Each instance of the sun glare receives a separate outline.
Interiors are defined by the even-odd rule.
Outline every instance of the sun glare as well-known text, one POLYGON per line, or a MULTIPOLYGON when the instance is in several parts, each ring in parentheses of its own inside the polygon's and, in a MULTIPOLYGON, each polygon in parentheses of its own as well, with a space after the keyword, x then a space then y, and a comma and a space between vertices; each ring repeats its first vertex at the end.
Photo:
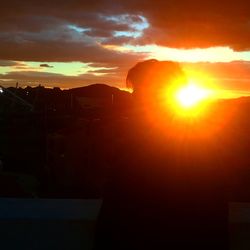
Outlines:
POLYGON ((189 118, 205 115, 207 109, 209 105, 208 105, 212 100, 216 98, 217 90, 205 81, 206 79, 205 77, 201 78, 189 78, 189 80, 183 83, 179 79, 174 83, 171 89, 167 89, 168 94, 167 98, 169 98, 170 102, 167 102, 167 105, 170 105, 175 115, 182 117, 191 117, 189 118))
POLYGON ((203 88, 192 82, 177 91, 176 96, 177 101, 181 106, 185 108, 189 108, 194 107, 194 106, 199 104, 199 102, 200 102, 207 98, 209 94, 209 91, 203 88))

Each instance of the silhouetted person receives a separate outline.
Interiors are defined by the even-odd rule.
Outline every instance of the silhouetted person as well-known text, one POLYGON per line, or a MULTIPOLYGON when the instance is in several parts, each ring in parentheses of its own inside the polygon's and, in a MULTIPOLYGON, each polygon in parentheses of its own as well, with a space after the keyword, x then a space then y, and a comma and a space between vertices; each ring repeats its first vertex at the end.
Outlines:
MULTIPOLYGON (((150 60, 139 63, 128 72, 127 82, 132 85, 135 109, 124 128, 124 136, 117 148, 113 165, 110 170, 110 177, 105 194, 103 204, 97 225, 94 249, 114 249, 118 250, 127 249, 194 249, 198 250, 211 249, 228 249, 228 204, 234 176, 233 170, 234 168, 233 155, 221 145, 224 137, 219 134, 204 136, 200 130, 199 125, 185 121, 177 120, 171 110, 171 102, 165 100, 168 89, 174 81, 185 81, 185 76, 179 65, 173 62, 161 62, 154 60, 150 60)), ((213 125, 209 124, 205 129, 209 129, 213 125)))

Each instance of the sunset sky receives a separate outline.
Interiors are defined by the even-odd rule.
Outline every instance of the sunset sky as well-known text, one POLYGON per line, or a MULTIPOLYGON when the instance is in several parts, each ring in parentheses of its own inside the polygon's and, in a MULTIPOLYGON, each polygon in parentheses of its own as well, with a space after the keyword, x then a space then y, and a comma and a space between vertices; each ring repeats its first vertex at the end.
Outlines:
POLYGON ((125 87, 126 72, 139 61, 151 58, 162 60, 172 60, 182 62, 184 69, 203 73, 222 88, 228 90, 236 90, 240 92, 250 92, 250 1, 206 1, 192 1, 164 0, 160 1, 138 0, 111 1, 107 0, 85 1, 75 1, 55 0, 51 1, 31 0, 20 1, 14 0, 1 3, 0 16, 0 84, 4 86, 14 86, 17 81, 23 86, 30 85, 58 86, 64 88, 78 87, 94 83, 104 83, 119 87, 125 87))

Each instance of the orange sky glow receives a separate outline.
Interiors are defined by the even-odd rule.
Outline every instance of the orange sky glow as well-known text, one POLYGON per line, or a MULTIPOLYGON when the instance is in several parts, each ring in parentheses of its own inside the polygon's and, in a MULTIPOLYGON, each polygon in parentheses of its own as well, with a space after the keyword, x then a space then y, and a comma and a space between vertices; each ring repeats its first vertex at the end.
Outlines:
POLYGON ((134 66, 137 62, 152 58, 159 60, 173 60, 181 64, 189 79, 210 88, 214 89, 225 99, 250 94, 250 53, 248 33, 250 4, 246 1, 224 4, 220 1, 203 1, 203 5, 197 5, 196 1, 155 1, 147 0, 119 1, 115 5, 106 0, 99 0, 98 4, 73 1, 69 4, 62 4, 60 10, 55 2, 48 6, 44 4, 39 10, 35 7, 39 0, 29 0, 26 5, 20 6, 18 14, 13 16, 13 1, 4 3, 1 9, 0 22, 0 84, 4 86, 14 86, 18 81, 20 86, 36 86, 40 84, 49 87, 73 88, 96 83, 103 83, 124 89, 126 76, 129 69, 134 66))

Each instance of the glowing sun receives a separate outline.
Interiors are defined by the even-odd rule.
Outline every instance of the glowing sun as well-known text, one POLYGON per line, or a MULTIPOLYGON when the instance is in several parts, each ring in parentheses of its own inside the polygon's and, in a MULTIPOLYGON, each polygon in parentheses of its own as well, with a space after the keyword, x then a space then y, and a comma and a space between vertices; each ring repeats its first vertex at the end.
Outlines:
POLYGON ((192 82, 187 85, 179 89, 176 94, 177 103, 182 107, 185 108, 189 108, 193 107, 197 105, 202 101, 206 99, 209 95, 209 91, 196 84, 192 82))
POLYGON ((215 98, 215 90, 208 85, 203 84, 203 82, 198 80, 190 80, 185 84, 178 84, 169 91, 168 92, 169 102, 167 102, 168 107, 170 105, 175 114, 182 117, 192 117, 203 116, 206 112, 210 102, 215 98))

